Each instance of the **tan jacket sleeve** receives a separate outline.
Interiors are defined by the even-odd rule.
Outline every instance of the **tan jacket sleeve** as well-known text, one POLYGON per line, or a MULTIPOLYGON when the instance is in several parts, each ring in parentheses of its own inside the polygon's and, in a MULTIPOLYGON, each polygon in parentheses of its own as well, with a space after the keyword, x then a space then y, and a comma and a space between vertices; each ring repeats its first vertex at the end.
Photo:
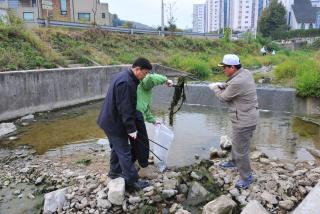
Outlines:
POLYGON ((241 94, 241 88, 242 88, 240 84, 230 83, 232 84, 228 85, 227 86, 225 89, 221 90, 220 88, 216 87, 214 90, 214 91, 216 95, 219 100, 224 102, 228 102, 235 98, 236 97, 240 94, 241 94))

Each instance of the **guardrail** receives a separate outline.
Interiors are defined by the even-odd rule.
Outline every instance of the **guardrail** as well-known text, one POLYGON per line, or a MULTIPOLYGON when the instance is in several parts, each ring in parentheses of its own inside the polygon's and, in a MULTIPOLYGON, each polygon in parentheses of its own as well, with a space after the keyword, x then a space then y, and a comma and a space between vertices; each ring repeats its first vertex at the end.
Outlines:
POLYGON ((200 37, 215 38, 219 38, 223 37, 223 35, 207 33, 182 32, 161 31, 144 29, 128 28, 118 27, 114 27, 103 25, 97 25, 95 26, 91 24, 81 23, 72 22, 58 21, 52 20, 48 21, 43 19, 38 19, 37 23, 44 26, 48 25, 52 26, 61 27, 66 27, 79 28, 86 29, 94 27, 107 31, 131 34, 138 34, 159 35, 165 35, 186 36, 200 37))

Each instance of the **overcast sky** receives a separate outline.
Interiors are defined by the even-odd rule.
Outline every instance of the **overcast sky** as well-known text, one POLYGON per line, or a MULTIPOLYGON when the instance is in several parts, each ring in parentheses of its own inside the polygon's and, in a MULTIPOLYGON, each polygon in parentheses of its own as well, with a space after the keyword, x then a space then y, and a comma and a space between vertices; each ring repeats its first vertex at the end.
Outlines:
MULTIPOLYGON (((156 27, 161 25, 161 0, 100 0, 103 2, 108 2, 109 6, 110 13, 117 14, 120 19, 134 21, 142 23, 148 25, 152 27, 156 27)), ((192 22, 193 4, 204 3, 206 0, 164 0, 164 3, 166 4, 175 2, 174 16, 177 20, 176 23, 178 27, 183 29, 188 28, 192 28, 192 22)), ((165 5, 165 24, 167 23, 167 11, 165 5)))

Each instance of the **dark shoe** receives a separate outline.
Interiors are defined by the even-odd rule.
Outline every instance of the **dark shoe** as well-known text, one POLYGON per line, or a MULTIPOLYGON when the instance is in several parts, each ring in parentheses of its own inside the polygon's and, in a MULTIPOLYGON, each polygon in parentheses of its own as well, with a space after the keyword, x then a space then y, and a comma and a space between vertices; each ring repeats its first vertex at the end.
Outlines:
POLYGON ((237 167, 235 163, 232 161, 227 161, 229 162, 225 162, 219 165, 221 168, 226 168, 224 169, 231 168, 236 168, 237 167))
POLYGON ((137 181, 131 185, 126 185, 126 189, 129 193, 132 192, 139 191, 149 186, 150 186, 149 182, 144 180, 139 180, 137 181))
POLYGON ((108 173, 108 177, 112 178, 110 179, 115 179, 121 177, 121 174, 113 173, 108 173))
POLYGON ((254 178, 252 174, 251 173, 247 179, 240 179, 237 181, 235 186, 240 189, 247 189, 250 185, 250 184, 254 182, 254 178))

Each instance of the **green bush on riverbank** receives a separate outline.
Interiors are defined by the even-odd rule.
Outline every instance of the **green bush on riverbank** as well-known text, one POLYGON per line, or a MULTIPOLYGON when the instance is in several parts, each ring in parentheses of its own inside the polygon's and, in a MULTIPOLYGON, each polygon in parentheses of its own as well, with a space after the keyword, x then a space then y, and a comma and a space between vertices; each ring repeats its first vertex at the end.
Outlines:
POLYGON ((283 83, 284 82, 290 86, 295 87, 297 90, 299 95, 304 96, 320 97, 320 65, 319 61, 320 57, 320 51, 314 56, 307 53, 298 55, 289 60, 286 61, 277 66, 274 72, 277 80, 283 83))

